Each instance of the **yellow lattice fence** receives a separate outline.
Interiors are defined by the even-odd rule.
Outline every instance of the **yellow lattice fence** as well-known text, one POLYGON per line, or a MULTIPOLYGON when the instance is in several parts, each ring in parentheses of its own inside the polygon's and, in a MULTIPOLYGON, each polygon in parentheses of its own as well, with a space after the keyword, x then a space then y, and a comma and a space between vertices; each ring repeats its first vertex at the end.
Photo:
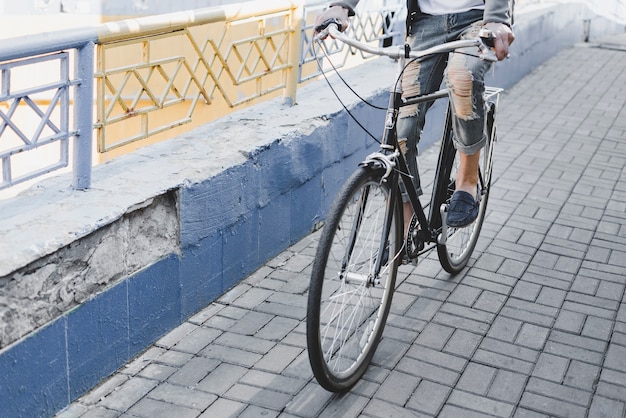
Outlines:
MULTIPOLYGON (((106 153, 105 159, 114 155, 111 151, 122 148, 124 152, 148 142, 160 141, 224 115, 233 108, 254 103, 256 99, 279 96, 286 90, 291 79, 290 71, 297 71, 298 59, 292 48, 298 41, 301 8, 289 0, 262 13, 253 12, 247 3, 239 4, 239 11, 232 11, 234 18, 228 19, 227 15, 212 16, 207 10, 206 23, 194 25, 188 24, 173 25, 165 31, 137 36, 101 41, 97 48, 97 97, 96 126, 99 152, 106 153)), ((136 19, 139 28, 143 24, 149 27, 149 19, 136 19)))

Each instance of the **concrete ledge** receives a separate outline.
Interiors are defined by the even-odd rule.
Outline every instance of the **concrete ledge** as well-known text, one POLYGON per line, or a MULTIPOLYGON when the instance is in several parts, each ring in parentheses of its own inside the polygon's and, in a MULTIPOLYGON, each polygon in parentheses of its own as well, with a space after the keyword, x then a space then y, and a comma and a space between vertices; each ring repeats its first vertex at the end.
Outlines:
MULTIPOLYGON (((332 199, 357 162, 378 146, 345 113, 322 81, 300 89, 298 105, 286 108, 278 100, 235 113, 177 138, 103 164, 94 170, 92 189, 80 193, 69 189, 70 177, 59 177, 45 182, 14 199, 0 203, 0 371, 0 403, 8 416, 43 416, 52 414, 86 391, 168 331, 313 229, 324 217, 332 199)), ((583 20, 592 18, 580 4, 540 9, 527 16, 518 14, 517 37, 511 59, 497 66, 489 83, 508 87, 564 47, 582 40, 583 20)), ((379 81, 393 77, 396 64, 380 58, 344 74, 358 92, 378 104, 386 105, 387 93, 379 81)), ((340 88, 341 94, 359 120, 378 136, 384 114, 356 102, 352 94, 340 88)), ((619 30, 602 22, 601 35, 619 30)))

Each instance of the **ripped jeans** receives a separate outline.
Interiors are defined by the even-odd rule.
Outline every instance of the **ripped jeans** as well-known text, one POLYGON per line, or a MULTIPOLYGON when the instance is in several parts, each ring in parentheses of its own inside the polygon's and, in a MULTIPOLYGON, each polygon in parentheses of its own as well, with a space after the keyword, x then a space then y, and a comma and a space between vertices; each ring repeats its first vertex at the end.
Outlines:
MULTIPOLYGON (((430 57, 420 62, 411 62, 404 71, 402 81, 403 97, 413 97, 420 94, 428 94, 439 89, 445 77, 451 103, 454 145, 458 150, 471 156, 482 148, 486 140, 484 132, 485 115, 484 90, 484 76, 492 64, 488 61, 482 60, 478 57, 476 48, 459 49, 450 55, 443 54, 430 57)), ((418 15, 416 21, 412 23, 407 41, 413 50, 420 50, 455 40, 477 37, 482 24, 483 10, 472 10, 464 13, 445 15, 418 15)), ((402 147, 416 190, 421 194, 417 162, 418 144, 425 122, 426 112, 433 103, 424 103, 401 107, 397 125, 398 140, 402 143, 406 139, 406 147, 402 147)))

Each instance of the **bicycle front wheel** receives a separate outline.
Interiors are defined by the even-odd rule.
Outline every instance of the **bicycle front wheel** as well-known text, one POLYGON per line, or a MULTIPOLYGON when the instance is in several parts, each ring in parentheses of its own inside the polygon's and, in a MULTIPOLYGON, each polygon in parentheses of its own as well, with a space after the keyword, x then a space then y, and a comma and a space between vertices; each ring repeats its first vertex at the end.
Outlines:
MULTIPOLYGON (((461 271, 467 264, 476 246, 485 217, 491 184, 491 178, 493 162, 493 152, 495 137, 494 116, 495 108, 490 106, 487 116, 487 131, 488 139, 482 151, 479 166, 479 175, 478 194, 480 201, 479 213, 475 221, 467 227, 461 228, 441 228, 446 233, 446 237, 440 237, 437 247, 438 255, 442 267, 451 274, 455 274, 461 271)), ((436 199, 436 203, 432 210, 440 210, 442 203, 446 208, 454 191, 455 180, 459 164, 459 156, 450 140, 443 150, 441 174, 438 179, 439 183, 440 196, 436 199)))
POLYGON ((341 392, 348 390, 358 381, 368 367, 382 334, 391 303, 402 245, 402 214, 397 193, 392 193, 387 181, 382 181, 383 171, 361 167, 345 184, 328 216, 319 244, 312 269, 307 310, 307 345, 310 363, 314 374, 321 386, 330 391, 341 392))

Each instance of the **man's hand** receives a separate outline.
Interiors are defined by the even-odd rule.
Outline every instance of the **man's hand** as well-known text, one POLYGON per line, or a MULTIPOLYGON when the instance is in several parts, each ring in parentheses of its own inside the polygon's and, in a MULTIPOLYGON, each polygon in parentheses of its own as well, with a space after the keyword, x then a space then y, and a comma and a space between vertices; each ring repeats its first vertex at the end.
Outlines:
POLYGON ((349 15, 348 17, 349 10, 343 7, 339 6, 332 6, 326 10, 320 15, 317 18, 315 24, 315 35, 316 35, 327 26, 328 22, 332 21, 336 21, 341 22, 341 27, 338 29, 343 32, 348 28, 349 22, 349 15))
POLYGON ((512 31, 510 27, 504 24, 500 23, 491 22, 482 26, 493 34, 493 48, 498 59, 498 60, 502 60, 508 57, 509 53, 509 47, 513 42, 515 40, 515 36, 512 31))

